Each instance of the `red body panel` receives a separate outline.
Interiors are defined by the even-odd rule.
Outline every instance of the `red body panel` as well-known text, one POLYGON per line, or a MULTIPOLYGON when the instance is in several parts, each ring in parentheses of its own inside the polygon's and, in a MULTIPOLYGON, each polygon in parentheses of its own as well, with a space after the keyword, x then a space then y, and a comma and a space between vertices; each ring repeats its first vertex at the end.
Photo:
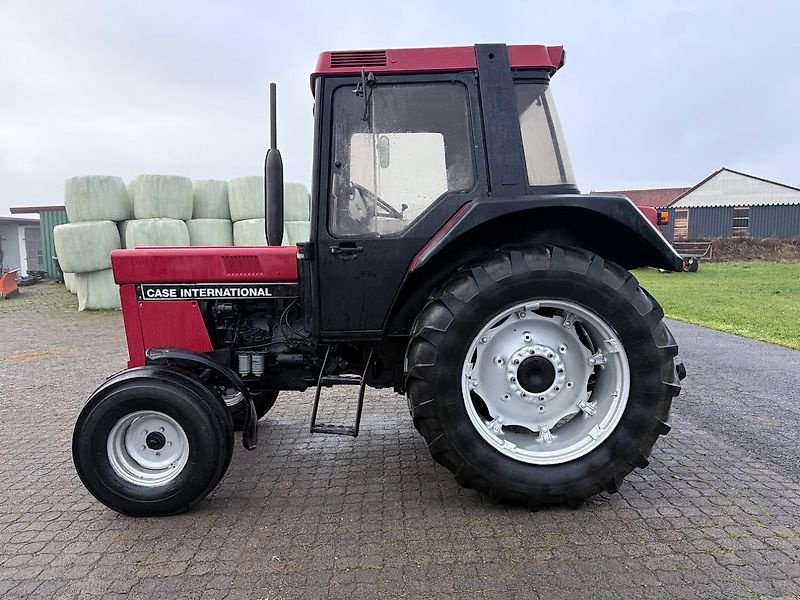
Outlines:
POLYGON ((168 247, 142 248, 112 251, 111 257, 115 280, 118 284, 165 283, 219 283, 238 282, 245 283, 268 282, 297 282, 297 266, 296 247, 241 246, 237 247, 168 247))
POLYGON ((120 284, 120 295, 129 355, 128 368, 144 365, 146 349, 157 347, 172 347, 199 352, 210 352, 213 347, 197 301, 141 301, 137 299, 136 284, 175 283, 290 283, 298 281, 296 247, 259 247, 176 247, 142 248, 112 251, 112 265, 116 282, 120 284))
MULTIPOLYGON (((349 51, 323 52, 319 56, 315 72, 311 75, 312 89, 315 78, 322 75, 358 75, 364 70, 376 73, 412 73, 469 71, 477 69, 475 50, 472 46, 456 47, 349 51)), ((507 47, 511 69, 543 69, 553 72, 559 69, 563 62, 564 51, 562 46, 526 45, 513 45, 507 47)))
POLYGON ((658 221, 657 212, 654 208, 646 206, 641 206, 637 205, 637 207, 654 226, 658 227, 659 225, 658 221))

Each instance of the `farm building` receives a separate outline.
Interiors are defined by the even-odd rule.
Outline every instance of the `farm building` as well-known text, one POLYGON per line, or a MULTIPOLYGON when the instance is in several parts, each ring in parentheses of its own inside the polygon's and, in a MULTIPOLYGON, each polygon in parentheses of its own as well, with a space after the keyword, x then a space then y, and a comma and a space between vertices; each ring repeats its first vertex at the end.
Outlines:
POLYGON ((669 206, 672 212, 673 240, 691 240, 737 236, 763 238, 800 238, 800 188, 794 187, 725 168, 722 168, 677 198, 669 206))
POLYGON ((61 275, 53 259, 55 252, 53 237, 53 231, 56 225, 69 222, 63 205, 55 205, 53 206, 12 207, 9 211, 13 214, 38 214, 39 218, 34 220, 39 230, 40 260, 38 270, 47 272, 48 277, 55 279, 61 275))
POLYGON ((800 188, 769 180, 726 168, 721 168, 691 188, 677 188, 642 190, 619 190, 612 192, 628 196, 635 204, 666 210, 670 213, 670 224, 661 228, 666 238, 673 241, 698 240, 725 237, 785 238, 800 238, 800 188))
POLYGON ((25 277, 29 271, 42 270, 43 255, 39 224, 39 219, 12 217, 0 217, 0 272, 19 270, 19 276, 25 277))

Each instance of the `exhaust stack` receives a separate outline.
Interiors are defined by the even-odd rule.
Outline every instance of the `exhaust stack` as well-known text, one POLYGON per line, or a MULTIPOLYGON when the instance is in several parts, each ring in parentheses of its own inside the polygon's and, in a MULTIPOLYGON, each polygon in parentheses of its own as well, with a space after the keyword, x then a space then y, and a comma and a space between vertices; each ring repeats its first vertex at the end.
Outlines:
POLYGON ((266 238, 268 246, 280 246, 282 242, 284 226, 283 164, 280 152, 277 148, 276 83, 270 83, 270 146, 265 157, 264 174, 265 196, 265 230, 266 238))

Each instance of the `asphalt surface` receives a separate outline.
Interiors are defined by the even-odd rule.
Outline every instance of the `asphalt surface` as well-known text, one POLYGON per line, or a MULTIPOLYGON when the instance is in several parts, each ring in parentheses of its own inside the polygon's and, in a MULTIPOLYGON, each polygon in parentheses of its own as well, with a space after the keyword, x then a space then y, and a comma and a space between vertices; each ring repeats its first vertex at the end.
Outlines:
MULTIPOLYGON (((443 598, 800 598, 800 476, 797 469, 800 353, 672 322, 689 375, 682 394, 673 403, 673 430, 656 444, 649 467, 632 472, 617 494, 598 494, 577 511, 561 507, 534 512, 492 504, 471 490, 462 489, 432 458, 410 421, 404 398, 385 391, 367 391, 361 433, 357 439, 308 434, 311 394, 283 394, 259 427, 259 448, 246 453, 238 442, 229 471, 217 488, 191 512, 169 518, 136 519, 120 516, 96 502, 83 488, 73 468, 69 445, 75 419, 90 392, 107 376, 124 367, 126 356, 120 313, 77 314, 73 297, 52 286, 39 286, 0 306, 0 598, 194 598, 198 599, 443 598)), ((322 409, 335 418, 353 407, 352 390, 337 390, 322 409)))
POLYGON ((673 409, 684 418, 718 436, 733 448, 754 456, 775 469, 800 477, 800 352, 671 320, 669 326, 679 343, 680 354, 688 373, 684 393, 676 399, 673 409))

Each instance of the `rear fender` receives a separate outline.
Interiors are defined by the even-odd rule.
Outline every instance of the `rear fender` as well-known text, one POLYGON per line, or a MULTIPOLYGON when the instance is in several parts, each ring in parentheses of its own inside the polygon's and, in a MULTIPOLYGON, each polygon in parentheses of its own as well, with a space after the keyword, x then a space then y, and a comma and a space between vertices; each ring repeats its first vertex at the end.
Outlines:
POLYGON ((678 272, 683 268, 682 260, 658 229, 625 196, 565 195, 507 198, 487 198, 474 201, 467 205, 417 254, 395 300, 386 326, 389 335, 407 335, 418 313, 429 296, 459 269, 498 249, 543 244, 583 248, 627 269, 650 266, 678 272))

